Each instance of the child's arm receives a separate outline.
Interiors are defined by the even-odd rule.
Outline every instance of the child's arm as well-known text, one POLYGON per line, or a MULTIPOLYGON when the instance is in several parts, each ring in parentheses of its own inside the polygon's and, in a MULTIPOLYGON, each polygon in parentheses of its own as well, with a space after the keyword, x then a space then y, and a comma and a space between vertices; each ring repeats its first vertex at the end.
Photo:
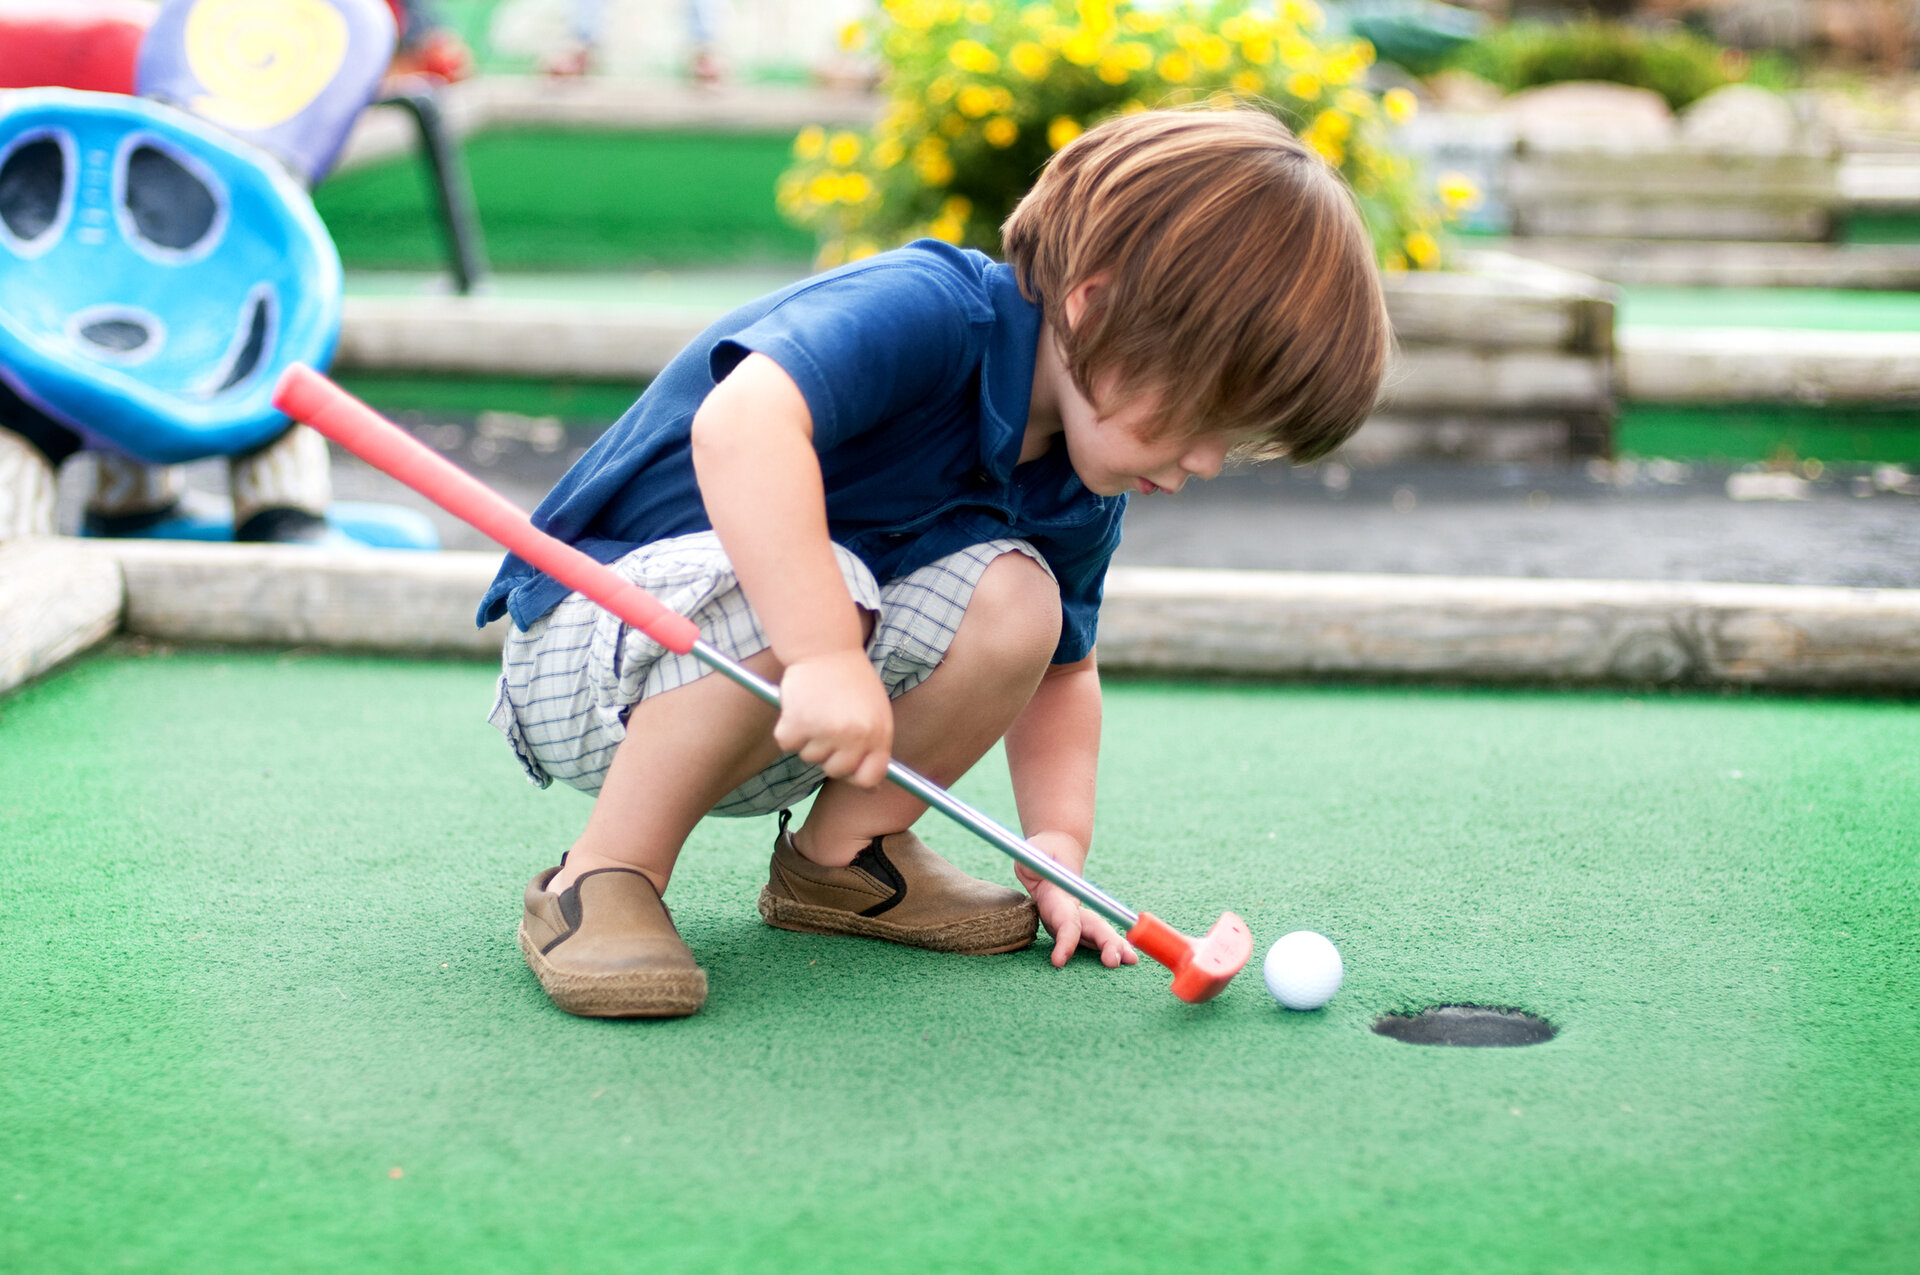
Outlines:
MULTIPOLYGON (((1005 747, 1023 832, 1036 847, 1076 872, 1083 870, 1093 831, 1095 785, 1101 718, 1101 693, 1094 654, 1090 652, 1082 661, 1050 667, 1029 703, 1006 734, 1005 747)), ((1016 874, 1032 895, 1055 942, 1052 963, 1061 967, 1081 945, 1097 951, 1107 967, 1136 963, 1138 956, 1107 920, 1088 909, 1058 887, 1017 866, 1016 874)))
POLYGON ((692 429, 692 460, 708 516, 783 668, 781 712, 773 734, 780 747, 824 768, 826 774, 872 788, 883 780, 892 745, 892 709, 884 689, 865 655, 862 618, 844 584, 828 533, 822 474, 812 443, 813 422, 807 403, 790 376, 771 358, 752 353, 716 386, 696 413, 692 429))

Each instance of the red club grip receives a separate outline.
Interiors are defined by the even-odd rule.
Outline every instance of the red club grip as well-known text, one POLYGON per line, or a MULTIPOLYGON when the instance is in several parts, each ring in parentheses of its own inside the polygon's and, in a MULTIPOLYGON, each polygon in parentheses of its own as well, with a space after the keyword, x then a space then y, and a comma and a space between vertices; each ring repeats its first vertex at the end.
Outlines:
POLYGON ((569 588, 588 597, 670 650, 684 654, 691 650, 699 634, 696 626, 585 553, 533 527, 526 513, 436 453, 316 371, 297 364, 288 368, 275 389, 274 405, 420 493, 569 588))

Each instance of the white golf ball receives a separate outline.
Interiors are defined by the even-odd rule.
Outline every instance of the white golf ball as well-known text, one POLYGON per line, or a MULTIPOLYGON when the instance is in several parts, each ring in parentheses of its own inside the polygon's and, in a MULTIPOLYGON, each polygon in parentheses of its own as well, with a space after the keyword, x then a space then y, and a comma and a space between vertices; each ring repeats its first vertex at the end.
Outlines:
POLYGON ((1309 931, 1296 931, 1283 936, 1272 945, 1263 962, 1263 977, 1269 990, 1281 1005, 1294 1010, 1316 1010, 1329 1002, 1343 983, 1344 969, 1338 949, 1322 935, 1309 931))

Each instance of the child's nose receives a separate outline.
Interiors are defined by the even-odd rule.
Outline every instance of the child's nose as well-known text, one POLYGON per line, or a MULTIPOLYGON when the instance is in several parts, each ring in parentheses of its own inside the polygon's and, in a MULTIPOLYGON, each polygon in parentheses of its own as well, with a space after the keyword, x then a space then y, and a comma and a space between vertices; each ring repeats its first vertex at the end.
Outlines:
POLYGON ((1203 445, 1192 448, 1182 459, 1181 466, 1187 473, 1204 481, 1214 479, 1223 470, 1226 448, 1225 444, 1210 440, 1203 445))

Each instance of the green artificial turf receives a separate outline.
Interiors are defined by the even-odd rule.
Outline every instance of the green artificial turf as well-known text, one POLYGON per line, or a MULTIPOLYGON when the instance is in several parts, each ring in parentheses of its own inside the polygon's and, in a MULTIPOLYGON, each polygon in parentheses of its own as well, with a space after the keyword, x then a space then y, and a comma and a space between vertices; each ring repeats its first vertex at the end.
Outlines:
MULTIPOLYGON (((528 787, 488 726, 486 667, 316 656, 187 654, 95 657, 0 701, 0 838, 7 860, 0 1010, 0 1269, 202 1271, 1911 1271, 1920 1237, 1920 867, 1920 710, 1910 703, 1623 694, 1135 684, 1109 688, 1096 878, 1187 929, 1241 909, 1262 947, 1294 927, 1325 931, 1346 954, 1348 985, 1324 1012, 1281 1012, 1251 970, 1210 1006, 1176 1003, 1159 969, 1049 968, 1039 951, 975 960, 770 930, 753 913, 772 821, 712 822, 697 831, 668 897, 714 988, 700 1016, 659 1023, 577 1021, 547 1006, 511 943, 521 884, 570 841, 589 802, 528 787), (1515 1050, 1420 1049, 1369 1033, 1376 1014, 1457 1000, 1523 1007, 1563 1027, 1554 1042, 1515 1050)), ((994 852, 943 826, 932 838, 970 871, 1007 878, 994 852)), ((1011 802, 996 770, 961 791, 1004 817, 1011 802)))
POLYGON ((1616 321, 1622 326, 1703 328, 1726 327, 1872 332, 1912 332, 1920 329, 1920 293, 1804 288, 1730 288, 1632 285, 1621 287, 1616 321))
MULTIPOLYGON (((530 129, 491 131, 466 140, 465 153, 490 264, 498 270, 614 270, 695 263, 776 261, 804 263, 813 255, 813 237, 785 223, 774 208, 774 182, 787 165, 792 134, 646 133, 530 129)), ((447 261, 443 237, 425 166, 410 155, 338 174, 315 191, 315 203, 349 269, 438 269, 447 261)))
POLYGON ((1827 463, 1920 463, 1920 411, 1910 404, 1817 407, 1782 404, 1669 404, 1622 402, 1613 438, 1620 454, 1716 462, 1752 462, 1786 458, 1817 459, 1827 463))

